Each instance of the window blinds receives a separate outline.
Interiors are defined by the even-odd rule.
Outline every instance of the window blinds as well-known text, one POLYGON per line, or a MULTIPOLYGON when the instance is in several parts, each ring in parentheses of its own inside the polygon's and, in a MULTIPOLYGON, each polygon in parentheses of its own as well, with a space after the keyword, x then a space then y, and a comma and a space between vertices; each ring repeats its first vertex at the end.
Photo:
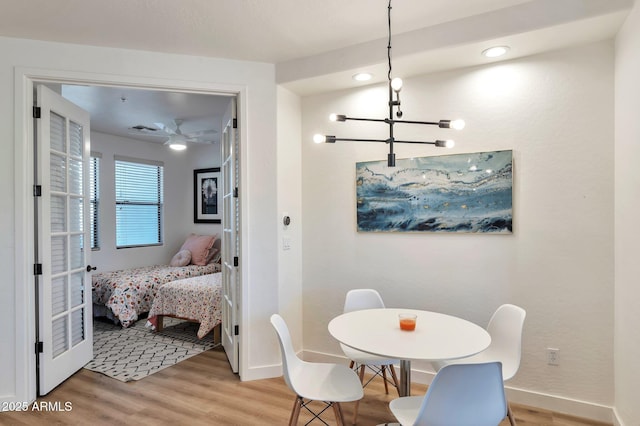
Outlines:
POLYGON ((90 176, 89 180, 90 194, 89 206, 90 212, 90 229, 91 249, 96 250, 100 248, 99 219, 99 184, 100 162, 100 155, 92 153, 90 159, 90 167, 89 172, 90 176))
POLYGON ((163 164, 156 162, 115 157, 116 224, 116 248, 132 247, 162 244, 163 239, 162 230, 163 190, 163 164))

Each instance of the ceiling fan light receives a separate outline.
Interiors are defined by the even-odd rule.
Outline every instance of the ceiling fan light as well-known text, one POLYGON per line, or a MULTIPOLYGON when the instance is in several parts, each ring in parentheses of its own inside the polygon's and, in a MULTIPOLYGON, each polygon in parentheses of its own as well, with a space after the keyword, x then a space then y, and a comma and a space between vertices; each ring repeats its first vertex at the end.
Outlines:
POLYGON ((170 143, 169 146, 172 150, 179 151, 185 150, 187 147, 185 143, 183 142, 172 142, 174 143, 170 143))

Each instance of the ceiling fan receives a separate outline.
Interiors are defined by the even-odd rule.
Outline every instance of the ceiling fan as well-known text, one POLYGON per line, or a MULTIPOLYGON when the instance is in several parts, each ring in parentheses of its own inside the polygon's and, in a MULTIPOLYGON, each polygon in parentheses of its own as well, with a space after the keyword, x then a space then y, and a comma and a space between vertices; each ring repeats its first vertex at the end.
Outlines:
POLYGON ((158 128, 166 133, 170 138, 164 143, 172 149, 177 150, 182 150, 186 149, 186 142, 201 143, 214 143, 212 135, 218 132, 213 129, 203 130, 195 132, 183 133, 180 127, 185 120, 180 119, 174 119, 172 127, 163 123, 154 123, 158 128))
POLYGON ((136 126, 131 129, 143 134, 157 136, 168 137, 164 144, 175 150, 185 150, 187 142, 194 143, 206 143, 210 144, 214 142, 213 136, 217 131, 212 129, 183 133, 181 127, 184 121, 183 119, 174 119, 172 124, 168 124, 157 122, 153 124, 159 129, 152 128, 145 126, 136 126))

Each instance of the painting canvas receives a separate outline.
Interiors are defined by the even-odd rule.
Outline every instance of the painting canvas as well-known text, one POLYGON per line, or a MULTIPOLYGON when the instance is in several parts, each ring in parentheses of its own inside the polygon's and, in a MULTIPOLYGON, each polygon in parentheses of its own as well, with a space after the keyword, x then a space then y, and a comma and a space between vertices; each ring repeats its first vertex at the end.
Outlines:
POLYGON ((386 161, 362 162, 356 164, 357 231, 382 232, 438 232, 461 233, 512 233, 512 195, 513 179, 512 170, 513 156, 511 150, 415 158, 397 160, 395 169, 388 167, 386 161))

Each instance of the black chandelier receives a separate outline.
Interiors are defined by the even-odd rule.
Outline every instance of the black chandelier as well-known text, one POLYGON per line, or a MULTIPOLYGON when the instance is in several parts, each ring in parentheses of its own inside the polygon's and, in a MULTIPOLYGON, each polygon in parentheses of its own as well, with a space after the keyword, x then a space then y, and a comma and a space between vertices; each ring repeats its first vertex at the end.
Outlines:
POLYGON ((388 99, 389 117, 384 119, 364 118, 351 117, 340 114, 331 114, 329 118, 332 121, 338 121, 343 122, 348 120, 355 121, 363 121, 385 123, 389 126, 389 138, 382 139, 341 138, 331 135, 322 135, 318 134, 314 135, 314 142, 319 143, 334 143, 338 141, 371 142, 381 142, 389 144, 388 167, 395 167, 395 162, 394 143, 427 144, 450 148, 454 146, 454 140, 417 141, 399 140, 394 138, 394 124, 410 124, 433 125, 442 128, 451 128, 459 130, 465 127, 464 120, 415 121, 409 120, 400 120, 403 114, 400 108, 400 91, 402 87, 402 80, 396 77, 392 79, 391 74, 392 70, 391 57, 391 0, 389 0, 388 11, 388 44, 387 48, 388 64, 388 99), (395 113, 396 118, 394 120, 394 109, 398 109, 395 113))

